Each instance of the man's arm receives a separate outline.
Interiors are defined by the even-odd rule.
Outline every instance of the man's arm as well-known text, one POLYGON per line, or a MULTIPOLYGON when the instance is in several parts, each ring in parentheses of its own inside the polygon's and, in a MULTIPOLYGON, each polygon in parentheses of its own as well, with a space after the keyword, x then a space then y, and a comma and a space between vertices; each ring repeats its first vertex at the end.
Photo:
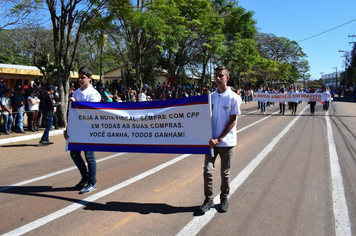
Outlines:
POLYGON ((2 101, 4 101, 2 103, 4 110, 10 113, 11 115, 12 113, 12 107, 11 105, 9 109, 6 104, 6 100, 4 97, 2 101))
POLYGON ((236 123, 236 119, 237 115, 230 115, 230 118, 229 122, 223 131, 219 136, 217 139, 211 139, 209 142, 211 148, 212 148, 219 143, 220 143, 223 138, 234 128, 236 123))

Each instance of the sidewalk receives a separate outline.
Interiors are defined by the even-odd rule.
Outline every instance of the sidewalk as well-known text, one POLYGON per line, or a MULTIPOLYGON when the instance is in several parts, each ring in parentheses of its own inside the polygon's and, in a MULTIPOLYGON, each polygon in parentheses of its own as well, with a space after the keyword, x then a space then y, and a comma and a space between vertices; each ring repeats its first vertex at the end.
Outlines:
MULTIPOLYGON (((25 134, 19 133, 14 133, 10 135, 7 135, 1 134, 0 139, 0 145, 18 142, 34 139, 36 139, 40 140, 43 134, 44 130, 44 128, 41 128, 39 131, 35 132, 28 132, 28 130, 25 134)), ((58 130, 51 130, 49 134, 49 136, 57 135, 59 134, 63 134, 63 130, 65 129, 60 129, 58 130)))

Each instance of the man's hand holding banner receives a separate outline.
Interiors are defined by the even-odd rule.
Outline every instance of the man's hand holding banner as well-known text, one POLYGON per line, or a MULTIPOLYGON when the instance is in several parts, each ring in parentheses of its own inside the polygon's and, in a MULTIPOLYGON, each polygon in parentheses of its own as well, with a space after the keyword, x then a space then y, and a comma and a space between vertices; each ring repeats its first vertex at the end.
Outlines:
POLYGON ((73 102, 70 104, 67 133, 69 137, 66 150, 91 151, 124 152, 153 153, 170 153, 193 154, 210 154, 209 141, 212 135, 211 115, 208 95, 201 96, 148 102, 97 103, 83 102, 73 102))

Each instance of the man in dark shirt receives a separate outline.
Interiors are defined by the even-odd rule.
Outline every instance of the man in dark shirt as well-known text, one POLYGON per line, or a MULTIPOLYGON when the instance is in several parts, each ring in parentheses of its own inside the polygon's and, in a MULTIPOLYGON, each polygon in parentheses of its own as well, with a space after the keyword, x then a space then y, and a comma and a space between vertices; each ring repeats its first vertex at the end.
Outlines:
POLYGON ((45 118, 45 130, 41 139, 39 143, 46 144, 44 145, 52 144, 54 143, 49 141, 49 131, 51 130, 53 121, 54 111, 54 107, 60 106, 60 102, 56 103, 53 99, 53 95, 55 91, 55 87, 52 85, 47 86, 47 90, 43 95, 42 99, 43 103, 43 106, 42 111, 45 118))
POLYGON ((16 90, 14 98, 15 104, 15 112, 17 112, 15 125, 18 129, 18 131, 16 132, 22 133, 26 133, 23 128, 24 115, 25 109, 25 102, 26 100, 24 96, 24 91, 22 87, 17 87, 16 90))
POLYGON ((6 88, 6 83, 4 81, 3 77, 0 77, 0 98, 2 96, 6 88))

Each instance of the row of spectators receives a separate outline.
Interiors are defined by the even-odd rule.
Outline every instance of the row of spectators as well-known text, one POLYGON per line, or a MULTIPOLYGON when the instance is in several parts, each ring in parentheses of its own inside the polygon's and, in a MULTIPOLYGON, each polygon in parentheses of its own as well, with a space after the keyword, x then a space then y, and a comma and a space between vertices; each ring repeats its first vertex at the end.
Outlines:
MULTIPOLYGON (((24 126, 24 118, 26 113, 27 117, 28 131, 34 132, 38 131, 38 127, 44 127, 44 123, 45 119, 41 110, 41 99, 46 90, 47 84, 36 78, 32 85, 30 80, 25 80, 23 85, 19 80, 15 85, 15 89, 9 89, 0 76, 0 98, 1 102, 0 111, 1 114, 0 119, 0 126, 2 126, 5 134, 9 135, 14 132, 25 133, 24 126)), ((54 128, 59 129, 57 114, 54 115, 54 128)), ((60 101, 58 94, 53 94, 53 99, 56 103, 60 101)))
MULTIPOLYGON (((158 82, 156 86, 150 87, 146 84, 144 84, 141 93, 139 87, 135 84, 132 86, 124 85, 123 81, 117 82, 117 78, 111 83, 106 82, 104 85, 98 82, 93 84, 94 88, 97 89, 102 96, 102 102, 120 102, 127 101, 134 102, 139 101, 162 100, 176 98, 195 96, 206 94, 211 90, 209 86, 205 86, 202 91, 198 87, 187 84, 177 86, 177 89, 168 82, 158 82)), ((76 83, 72 83, 70 91, 70 95, 79 87, 76 83)))

